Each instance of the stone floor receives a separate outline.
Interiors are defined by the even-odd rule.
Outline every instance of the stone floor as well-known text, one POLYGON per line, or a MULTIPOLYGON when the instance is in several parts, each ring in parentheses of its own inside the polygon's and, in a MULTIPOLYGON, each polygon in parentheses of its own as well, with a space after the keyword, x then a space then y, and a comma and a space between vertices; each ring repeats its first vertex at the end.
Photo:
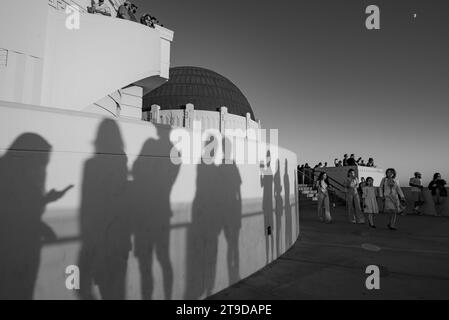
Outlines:
POLYGON ((300 218, 301 228, 300 237, 292 248, 272 263, 253 275, 214 295, 209 299, 261 299, 265 300, 282 299, 449 299, 449 217, 411 216, 400 217, 397 226, 399 231, 391 231, 386 228, 387 216, 381 213, 376 220, 377 229, 370 229, 365 225, 356 225, 348 223, 345 218, 344 207, 338 207, 332 211, 334 223, 324 224, 317 221, 315 207, 311 204, 300 206, 300 218), (365 281, 368 276, 365 272, 367 265, 377 265, 380 270, 380 290, 366 290, 365 281))

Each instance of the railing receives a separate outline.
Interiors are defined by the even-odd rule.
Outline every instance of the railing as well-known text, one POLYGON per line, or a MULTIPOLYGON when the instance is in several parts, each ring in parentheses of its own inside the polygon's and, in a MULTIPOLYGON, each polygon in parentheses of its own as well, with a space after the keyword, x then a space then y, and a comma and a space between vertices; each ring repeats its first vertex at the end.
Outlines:
MULTIPOLYGON (((328 175, 327 178, 330 186, 329 191, 331 203, 335 204, 337 197, 341 199, 345 200, 346 196, 346 187, 338 181, 328 175)), ((310 168, 305 168, 306 171, 294 170, 301 175, 298 178, 298 184, 305 184, 311 186, 313 186, 317 179, 317 178, 322 171, 310 168)))
POLYGON ((65 10, 67 6, 71 6, 79 8, 80 12, 84 13, 88 13, 87 12, 86 8, 85 8, 76 1, 72 0, 48 0, 48 4, 52 7, 59 10, 65 10))
MULTIPOLYGON (((83 5, 79 3, 81 1, 79 0, 48 0, 48 4, 52 7, 59 10, 65 10, 67 6, 71 6, 74 7, 79 8, 80 12, 85 13, 89 12, 87 10, 86 4, 83 5)), ((115 13, 117 12, 120 5, 125 1, 123 0, 109 0, 110 7, 114 9, 115 13)))

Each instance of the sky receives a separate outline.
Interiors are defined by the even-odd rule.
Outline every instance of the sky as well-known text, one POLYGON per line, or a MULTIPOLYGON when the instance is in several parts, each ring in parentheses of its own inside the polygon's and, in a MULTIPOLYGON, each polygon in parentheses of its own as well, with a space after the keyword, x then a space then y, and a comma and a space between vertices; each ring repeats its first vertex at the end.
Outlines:
POLYGON ((416 171, 422 172, 424 182, 428 182, 434 172, 441 172, 444 179, 449 180, 449 0, 400 0, 378 1, 350 0, 280 0, 272 1, 250 0, 135 0, 141 14, 147 12, 155 16, 168 28, 175 32, 171 55, 171 66, 198 66, 216 71, 229 79, 240 88, 249 101, 263 127, 279 129, 279 144, 295 152, 300 163, 307 162, 311 165, 326 161, 332 164, 334 158, 342 158, 343 153, 353 153, 366 159, 372 156, 379 167, 395 167, 401 180, 406 181, 416 171), (376 4, 380 10, 380 30, 366 30, 366 6, 376 4))

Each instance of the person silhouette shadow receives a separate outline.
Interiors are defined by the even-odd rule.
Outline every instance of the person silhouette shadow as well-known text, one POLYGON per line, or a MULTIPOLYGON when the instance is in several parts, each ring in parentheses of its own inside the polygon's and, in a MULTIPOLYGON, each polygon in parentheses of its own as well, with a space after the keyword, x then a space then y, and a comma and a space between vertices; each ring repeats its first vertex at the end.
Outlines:
POLYGON ((223 227, 222 219, 219 208, 221 187, 219 179, 220 175, 219 167, 215 164, 217 155, 216 151, 220 142, 216 136, 210 135, 203 149, 204 151, 200 164, 197 165, 196 192, 192 205, 191 223, 187 231, 186 282, 185 294, 184 295, 185 299, 198 299, 205 295, 208 296, 212 294, 215 282, 218 247, 218 237, 223 227))
POLYGON ((221 211, 219 214, 222 218, 224 235, 227 243, 227 260, 229 283, 230 285, 240 280, 239 271, 239 237, 242 224, 242 209, 241 188, 242 180, 238 168, 234 159, 232 159, 232 153, 233 149, 231 140, 228 138, 224 138, 223 143, 224 157, 223 161, 218 168, 219 170, 219 179, 217 182, 220 186, 220 194, 218 199, 222 203, 215 209, 221 211))
POLYGON ((264 223, 266 239, 266 262, 267 264, 274 259, 274 248, 273 227, 273 221, 274 223, 273 214, 273 172, 271 166, 271 157, 269 149, 267 155, 266 165, 261 162, 260 169, 260 182, 263 189, 262 209, 264 216, 264 223))
POLYGON ((170 221, 173 214, 171 209, 170 198, 171 191, 180 170, 180 166, 164 155, 170 155, 173 145, 169 138, 170 130, 163 128, 159 128, 158 133, 159 139, 149 139, 145 142, 139 155, 132 168, 133 183, 131 188, 134 218, 133 224, 134 242, 134 254, 138 261, 141 277, 141 293, 144 300, 152 299, 154 283, 152 272, 153 262, 153 251, 155 251, 157 259, 160 264, 163 274, 163 282, 165 299, 172 299, 173 270, 170 258, 170 232, 171 228, 170 221), (165 157, 159 157, 150 156, 156 151, 161 152, 165 157))
POLYGON ((282 188, 280 170, 280 162, 278 158, 277 162, 277 166, 274 178, 274 188, 275 206, 276 228, 276 236, 275 234, 276 240, 275 239, 276 246, 276 251, 277 257, 280 256, 282 248, 282 223, 283 209, 282 188))
POLYGON ((80 211, 79 215, 81 246, 79 253, 80 287, 78 294, 81 299, 94 299, 93 285, 97 284, 102 299, 120 300, 125 299, 126 277, 128 258, 131 247, 130 219, 128 212, 127 157, 124 150, 124 143, 117 123, 111 119, 105 119, 100 124, 95 142, 95 153, 93 157, 87 160, 84 164, 80 211))
POLYGON ((41 220, 47 204, 59 200, 74 185, 70 185, 61 191, 52 190, 46 193, 45 189, 46 179, 46 172, 52 149, 51 145, 40 135, 33 133, 24 133, 15 140, 0 161, 0 258, 0 300, 11 299, 32 300, 39 267, 41 249, 44 242, 56 240, 56 233, 41 220))
POLYGON ((283 180, 284 188, 284 199, 285 221, 285 247, 287 248, 291 246, 293 241, 292 230, 292 210, 290 200, 290 182, 288 172, 288 161, 289 160, 285 159, 284 172, 283 180))

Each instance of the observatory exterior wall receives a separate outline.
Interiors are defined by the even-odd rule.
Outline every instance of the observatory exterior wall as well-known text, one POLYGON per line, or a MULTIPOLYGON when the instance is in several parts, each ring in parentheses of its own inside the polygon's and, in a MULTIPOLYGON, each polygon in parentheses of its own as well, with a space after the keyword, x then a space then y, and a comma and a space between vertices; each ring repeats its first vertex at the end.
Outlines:
MULTIPOLYGON (((264 267, 268 261, 265 244, 266 230, 263 202, 264 193, 261 184, 259 165, 237 164, 238 173, 241 179, 240 191, 242 199, 239 220, 235 225, 227 226, 240 235, 237 241, 238 263, 237 271, 230 272, 228 257, 229 240, 223 228, 218 228, 215 236, 216 248, 209 249, 210 229, 208 223, 215 210, 206 210, 204 218, 198 218, 198 208, 226 208, 227 204, 220 179, 199 179, 200 165, 184 164, 179 166, 169 192, 168 209, 150 200, 152 193, 165 186, 164 172, 156 172, 154 178, 147 177, 148 188, 133 189, 126 187, 135 181, 135 167, 138 162, 143 168, 153 166, 155 161, 163 167, 170 163, 171 142, 162 140, 175 128, 170 126, 135 120, 107 118, 94 114, 0 101, 0 162, 3 170, 7 170, 16 186, 3 186, 9 193, 8 201, 2 198, 1 212, 14 211, 27 191, 26 186, 20 187, 26 168, 20 168, 21 163, 30 165, 45 152, 49 157, 49 162, 37 176, 44 185, 43 193, 53 189, 60 190, 69 185, 75 186, 59 200, 48 204, 44 209, 41 220, 55 232, 57 238, 43 242, 33 298, 38 299, 77 299, 77 291, 66 289, 66 266, 78 264, 80 248, 85 240, 81 230, 80 212, 83 196, 88 190, 88 195, 99 207, 90 208, 92 212, 99 211, 101 206, 112 205, 103 200, 113 186, 109 183, 102 183, 102 172, 106 170, 110 178, 119 175, 116 164, 121 162, 126 171, 124 191, 114 193, 107 201, 128 201, 122 213, 132 217, 135 210, 145 210, 156 225, 159 212, 169 211, 169 240, 166 247, 169 255, 169 263, 173 271, 173 292, 169 298, 177 299, 190 298, 203 298, 224 288, 264 267), (14 148, 14 142, 27 132, 46 140, 51 147, 51 151, 41 149, 30 141, 14 148), (99 130, 106 123, 116 128, 119 134, 100 137, 99 130), (98 170, 90 177, 86 175, 86 168, 93 158, 101 163, 98 170), (86 189, 87 178, 99 183, 98 188, 86 189), (193 271, 192 261, 200 261, 193 271), (150 141, 151 149, 141 147, 150 141), (15 164, 10 166, 8 161, 12 156, 15 164), (201 192, 206 192, 207 197, 200 198, 201 192)), ((295 241, 299 234, 295 173, 297 158, 293 152, 279 147, 279 163, 277 196, 273 195, 270 200, 273 205, 271 220, 281 222, 272 229, 280 235, 274 259, 285 252, 295 241)), ((140 299, 142 279, 135 254, 131 248, 127 264, 126 283, 126 299, 140 299)), ((167 262, 161 263, 150 249, 148 259, 154 256, 152 267, 154 284, 153 299, 164 299, 164 272, 167 262)), ((20 252, 24 248, 16 247, 12 252, 20 252)), ((94 291, 98 296, 98 288, 94 286, 94 291)), ((20 246, 12 241, 10 246, 20 246)))

